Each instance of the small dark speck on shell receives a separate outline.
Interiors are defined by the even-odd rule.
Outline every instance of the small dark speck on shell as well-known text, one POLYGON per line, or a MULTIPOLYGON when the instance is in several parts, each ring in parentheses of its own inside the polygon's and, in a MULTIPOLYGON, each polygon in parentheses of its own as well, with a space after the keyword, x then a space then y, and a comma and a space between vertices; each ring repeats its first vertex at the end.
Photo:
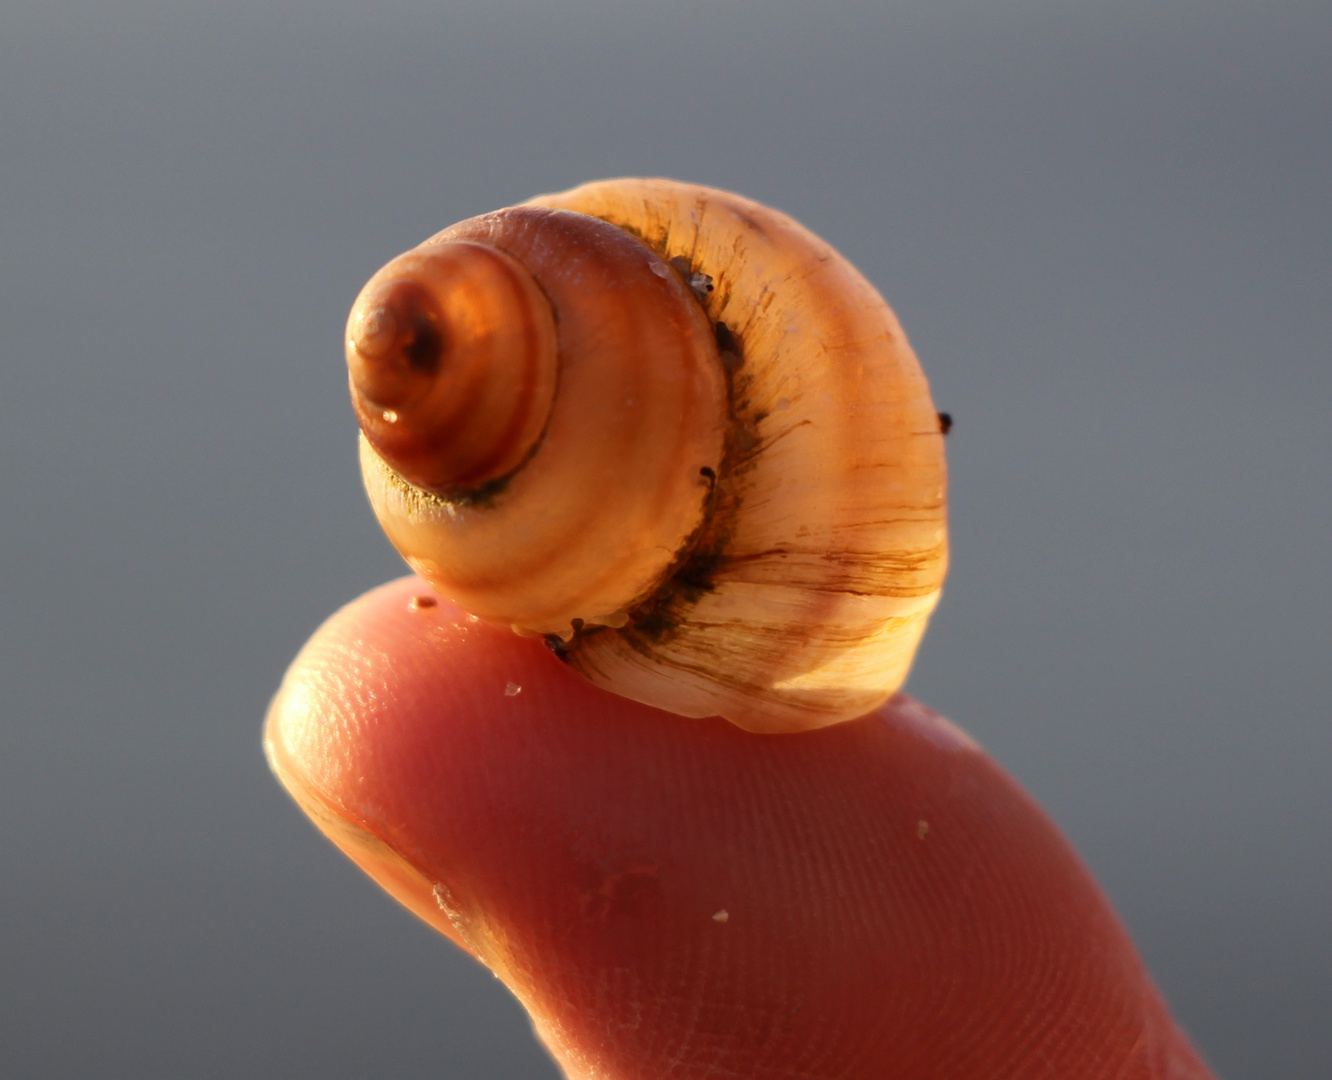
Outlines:
POLYGON ((736 336, 725 323, 718 321, 714 323, 714 333, 722 363, 728 371, 732 371, 739 367, 743 364, 740 342, 736 336))
POLYGON ((693 273, 688 279, 688 285, 700 302, 704 301, 708 294, 712 292, 714 287, 712 276, 701 273, 693 273))
POLYGON ((438 602, 437 598, 427 595, 420 595, 412 598, 408 603, 409 610, 415 611, 433 608, 437 606, 438 602))

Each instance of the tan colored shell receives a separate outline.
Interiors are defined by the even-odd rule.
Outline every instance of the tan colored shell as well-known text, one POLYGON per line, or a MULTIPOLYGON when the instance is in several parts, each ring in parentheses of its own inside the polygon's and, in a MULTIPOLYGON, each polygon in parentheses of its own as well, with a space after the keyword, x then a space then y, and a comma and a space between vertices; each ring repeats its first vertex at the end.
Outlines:
MULTIPOLYGON (((894 315, 872 286, 832 248, 786 216, 736 195, 668 180, 624 179, 593 183, 526 204, 583 214, 626 230, 694 287, 717 340, 709 361, 727 376, 729 420, 716 464, 685 463, 686 470, 709 480, 707 498, 692 501, 680 546, 657 562, 661 576, 618 613, 568 613, 583 624, 534 627, 561 635, 558 652, 589 680, 623 695, 687 716, 720 715, 755 731, 795 731, 854 718, 877 706, 902 684, 941 588, 946 567, 945 468, 940 422, 917 362, 894 315)), ((371 499, 395 543, 407 524, 414 535, 452 512, 480 512, 442 497, 409 492, 372 450, 362 453, 371 499)), ((600 528, 615 535, 619 493, 606 488, 600 528)), ((515 490, 548 450, 549 433, 508 483, 515 490)), ((442 574, 426 572, 435 585, 481 615, 442 574)), ((714 421, 704 414, 700 434, 683 438, 684 445, 708 446, 714 421)), ((553 418, 568 387, 563 373, 572 360, 562 352, 553 418)), ((564 327, 569 296, 554 303, 556 326, 564 327)), ((590 288, 576 299, 595 308, 603 299, 590 288)), ((700 422, 685 409, 675 417, 682 430, 700 422)), ((628 341, 624 363, 638 366, 637 342, 628 341)), ((408 551, 411 564, 427 572, 429 560, 408 551)), ((707 415, 709 391, 700 389, 697 411, 707 415)), ((654 434, 670 454, 683 442, 654 434)), ((533 270, 537 282, 549 297, 553 287, 533 270)))

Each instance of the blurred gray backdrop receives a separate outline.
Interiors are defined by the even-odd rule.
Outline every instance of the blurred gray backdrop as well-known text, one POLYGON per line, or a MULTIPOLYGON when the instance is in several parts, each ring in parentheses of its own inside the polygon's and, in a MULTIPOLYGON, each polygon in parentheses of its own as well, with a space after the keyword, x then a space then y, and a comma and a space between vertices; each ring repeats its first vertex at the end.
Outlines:
POLYGON ((950 439, 955 569, 909 689, 971 729, 1054 813, 1116 901, 1177 1013, 1224 1078, 1326 1080, 1332 1073, 1332 151, 1332 5, 1320 2, 762 2, 175 3, 8 0, 0 19, 0 1074, 7 1078, 529 1078, 555 1075, 501 986, 386 900, 311 830, 264 770, 258 723, 288 659, 333 608, 402 569, 362 503, 339 344, 346 307, 379 263, 453 220, 606 174, 661 174, 733 188, 789 211, 847 252, 895 305, 956 428, 950 439))

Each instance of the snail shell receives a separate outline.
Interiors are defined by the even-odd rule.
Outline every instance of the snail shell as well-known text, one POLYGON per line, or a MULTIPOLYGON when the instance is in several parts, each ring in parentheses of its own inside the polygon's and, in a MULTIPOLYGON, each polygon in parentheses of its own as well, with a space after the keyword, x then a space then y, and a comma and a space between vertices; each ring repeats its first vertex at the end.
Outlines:
POLYGON ((796 731, 855 718, 877 706, 902 684, 941 588, 947 562, 943 436, 926 381, 894 315, 872 286, 839 254, 789 217, 731 193, 667 180, 623 179, 592 183, 454 225, 389 263, 367 283, 348 318, 347 351, 367 493, 386 533, 415 570, 472 614, 547 638, 566 661, 597 685, 685 716, 720 715, 751 731, 796 731))

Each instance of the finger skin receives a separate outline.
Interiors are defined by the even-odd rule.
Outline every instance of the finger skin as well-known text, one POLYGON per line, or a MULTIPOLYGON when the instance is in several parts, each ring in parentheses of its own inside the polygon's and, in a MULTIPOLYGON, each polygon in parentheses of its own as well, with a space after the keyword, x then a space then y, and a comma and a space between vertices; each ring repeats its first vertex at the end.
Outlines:
POLYGON ((1119 922, 1079 859, 1034 802, 968 736, 903 694, 861 720, 799 735, 754 735, 719 720, 687 720, 604 693, 569 672, 543 644, 476 621, 443 602, 419 607, 429 587, 410 577, 368 593, 325 623, 294 663, 268 715, 266 748, 277 775, 330 838, 401 901, 493 969, 529 1009, 539 1034, 571 1078, 701 1080, 705 1077, 907 1080, 1207 1080, 1211 1076, 1168 1014, 1119 922))

